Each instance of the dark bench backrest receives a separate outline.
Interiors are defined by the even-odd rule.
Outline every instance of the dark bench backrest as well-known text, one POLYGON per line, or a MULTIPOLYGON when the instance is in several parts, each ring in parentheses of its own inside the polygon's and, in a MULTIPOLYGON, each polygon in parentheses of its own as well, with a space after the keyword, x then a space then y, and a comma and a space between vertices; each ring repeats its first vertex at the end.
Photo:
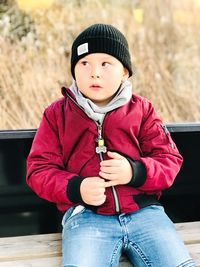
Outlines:
MULTIPOLYGON (((47 233, 60 231, 60 222, 61 216, 58 212, 53 204, 38 198, 28 187, 25 182, 26 168, 26 159, 31 147, 36 130, 11 130, 9 131, 0 131, 0 221, 0 236, 17 235, 40 233, 47 233)), ((180 151, 184 158, 184 164, 172 187, 164 192, 161 201, 170 217, 176 222, 182 222, 187 221, 200 220, 200 173, 199 169, 200 133, 200 124, 195 123, 193 124, 179 124, 167 125, 170 132, 180 151)))

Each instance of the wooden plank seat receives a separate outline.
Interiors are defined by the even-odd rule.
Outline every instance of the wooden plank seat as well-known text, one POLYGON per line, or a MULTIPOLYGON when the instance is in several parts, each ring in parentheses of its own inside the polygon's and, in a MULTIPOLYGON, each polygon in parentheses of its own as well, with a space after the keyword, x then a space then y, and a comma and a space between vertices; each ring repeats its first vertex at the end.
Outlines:
MULTIPOLYGON (((61 233, 54 233, 52 234, 32 235, 28 236, 10 237, 6 237, 0 238, 0 267, 9 267, 13 266, 18 267, 61 267, 61 233)), ((181 236, 197 266, 200 267, 200 221, 196 222, 179 223, 175 224, 177 229, 181 236)), ((132 266, 124 256, 120 260, 120 267, 128 267, 132 266)))

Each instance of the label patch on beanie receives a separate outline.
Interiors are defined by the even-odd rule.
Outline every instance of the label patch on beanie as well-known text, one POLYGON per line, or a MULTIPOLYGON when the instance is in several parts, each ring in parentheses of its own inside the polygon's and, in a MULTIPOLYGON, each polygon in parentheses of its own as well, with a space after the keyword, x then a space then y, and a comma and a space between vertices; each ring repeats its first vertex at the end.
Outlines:
POLYGON ((86 43, 79 45, 77 48, 77 53, 79 57, 81 55, 88 52, 88 43, 86 43))

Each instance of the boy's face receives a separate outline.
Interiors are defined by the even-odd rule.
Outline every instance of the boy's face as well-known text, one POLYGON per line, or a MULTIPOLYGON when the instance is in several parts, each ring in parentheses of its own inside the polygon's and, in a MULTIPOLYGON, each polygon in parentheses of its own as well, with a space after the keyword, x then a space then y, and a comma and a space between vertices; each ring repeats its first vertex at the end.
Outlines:
POLYGON ((80 59, 77 63, 75 67, 75 75, 76 81, 78 88, 83 95, 93 101, 96 105, 101 106, 105 106, 111 100, 121 84, 123 79, 127 79, 129 76, 128 70, 124 68, 124 67, 120 61, 114 57, 110 55, 102 53, 94 53, 86 56, 80 59))

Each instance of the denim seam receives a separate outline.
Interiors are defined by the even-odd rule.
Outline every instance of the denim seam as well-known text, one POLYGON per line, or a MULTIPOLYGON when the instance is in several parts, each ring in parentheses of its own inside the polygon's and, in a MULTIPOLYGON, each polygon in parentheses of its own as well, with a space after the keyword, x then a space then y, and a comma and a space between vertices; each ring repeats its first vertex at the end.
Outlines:
POLYGON ((175 266, 178 267, 195 267, 196 266, 193 260, 191 259, 188 260, 184 262, 179 265, 175 266))
POLYGON ((119 250, 121 244, 121 247, 123 242, 121 241, 123 240, 119 240, 117 244, 114 249, 112 256, 111 255, 110 267, 112 267, 116 259, 116 255, 118 250, 119 250))
POLYGON ((136 252, 140 257, 147 267, 152 267, 152 265, 145 255, 141 249, 136 243, 130 242, 129 244, 136 252))

